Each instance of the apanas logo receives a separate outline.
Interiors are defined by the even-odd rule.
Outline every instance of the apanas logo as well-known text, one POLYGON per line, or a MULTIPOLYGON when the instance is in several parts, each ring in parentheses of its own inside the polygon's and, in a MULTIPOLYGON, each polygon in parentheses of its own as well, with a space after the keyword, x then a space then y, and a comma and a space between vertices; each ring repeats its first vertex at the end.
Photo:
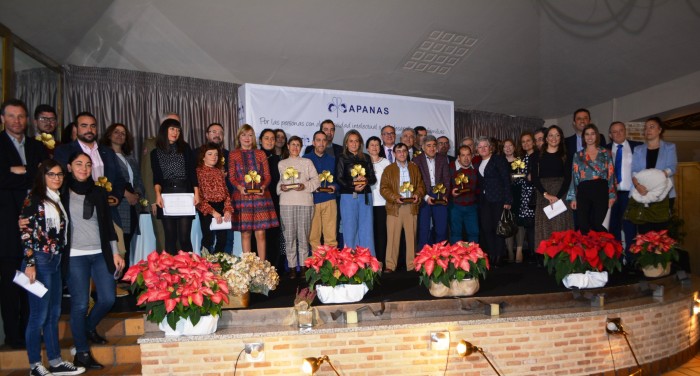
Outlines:
POLYGON ((334 97, 331 102, 328 106, 328 111, 332 113, 332 112, 336 112, 336 117, 338 117, 341 112, 346 114, 347 110, 347 109, 346 105, 342 102, 342 98, 334 97))

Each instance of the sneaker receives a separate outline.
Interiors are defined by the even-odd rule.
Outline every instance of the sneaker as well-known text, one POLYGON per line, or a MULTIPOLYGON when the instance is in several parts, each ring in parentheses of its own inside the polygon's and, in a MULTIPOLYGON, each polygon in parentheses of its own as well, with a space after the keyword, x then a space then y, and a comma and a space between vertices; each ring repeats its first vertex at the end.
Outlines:
POLYGON ((49 367, 50 372, 54 375, 58 376, 59 375, 78 375, 83 373, 87 370, 83 367, 77 367, 73 364, 66 361, 64 361, 57 365, 58 366, 53 366, 49 367))
POLYGON ((31 369, 29 375, 32 376, 50 376, 54 375, 42 365, 37 365, 37 366, 31 369))

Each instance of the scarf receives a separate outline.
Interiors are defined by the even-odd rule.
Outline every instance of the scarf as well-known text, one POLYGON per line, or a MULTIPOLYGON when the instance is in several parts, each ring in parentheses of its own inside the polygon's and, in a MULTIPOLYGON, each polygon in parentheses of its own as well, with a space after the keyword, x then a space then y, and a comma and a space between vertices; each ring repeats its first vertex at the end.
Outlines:
POLYGON ((84 201, 83 210, 83 219, 87 220, 91 218, 94 210, 95 204, 91 201, 87 195, 91 190, 95 188, 95 183, 90 178, 84 182, 80 182, 71 176, 69 178, 69 186, 70 190, 80 195, 86 196, 84 201))
MULTIPOLYGON (((65 219, 67 225, 68 222, 68 216, 61 202, 60 197, 58 192, 47 188, 46 194, 47 198, 44 202, 45 221, 46 223, 47 231, 54 229, 60 234, 60 230, 61 216, 65 219), (60 208, 61 213, 57 212, 60 208)), ((67 244, 67 231, 64 231, 64 244, 67 244)))

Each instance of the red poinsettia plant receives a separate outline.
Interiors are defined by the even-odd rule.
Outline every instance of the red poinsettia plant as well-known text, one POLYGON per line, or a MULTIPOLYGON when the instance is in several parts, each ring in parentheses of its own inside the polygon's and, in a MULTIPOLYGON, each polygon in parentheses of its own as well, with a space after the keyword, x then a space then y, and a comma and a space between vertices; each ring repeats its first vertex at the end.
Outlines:
POLYGON ((565 276, 572 273, 584 273, 588 271, 607 271, 611 273, 615 270, 621 271, 621 263, 620 259, 623 251, 622 244, 614 238, 612 234, 605 232, 599 232, 591 231, 585 235, 573 230, 552 233, 550 238, 541 242, 536 252, 544 255, 544 263, 551 275, 555 271, 555 279, 560 283, 565 276))
POLYGON ((380 268, 380 264, 376 257, 372 256, 368 248, 359 246, 354 249, 346 247, 341 249, 330 246, 322 245, 313 251, 312 256, 305 260, 304 264, 308 269, 305 275, 311 289, 318 283, 333 287, 339 284, 360 284, 365 283, 369 289, 373 288, 374 284, 378 279, 380 268))
POLYGON ((420 279, 420 283, 430 288, 431 282, 435 284, 442 284, 449 287, 451 280, 461 281, 465 279, 485 277, 487 272, 490 268, 488 257, 478 244, 473 242, 458 242, 452 245, 445 241, 431 245, 425 245, 421 251, 417 254, 414 260, 415 270, 421 273, 420 279))
POLYGON ((137 305, 144 307, 147 313, 147 319, 152 322, 159 323, 166 318, 169 325, 174 331, 177 321, 181 318, 189 318, 193 325, 197 324, 202 316, 207 315, 220 316, 222 305, 228 301, 228 281, 220 275, 220 267, 193 253, 180 252, 174 256, 165 252, 159 253, 155 250, 144 260, 129 268, 123 279, 131 282, 130 288, 133 294, 138 294, 137 305))
POLYGON ((643 267, 660 265, 664 269, 672 259, 678 262, 679 256, 676 247, 677 242, 669 236, 667 230, 661 231, 651 231, 644 234, 639 234, 635 239, 635 243, 631 245, 629 249, 631 253, 636 255, 636 262, 639 266, 643 267))

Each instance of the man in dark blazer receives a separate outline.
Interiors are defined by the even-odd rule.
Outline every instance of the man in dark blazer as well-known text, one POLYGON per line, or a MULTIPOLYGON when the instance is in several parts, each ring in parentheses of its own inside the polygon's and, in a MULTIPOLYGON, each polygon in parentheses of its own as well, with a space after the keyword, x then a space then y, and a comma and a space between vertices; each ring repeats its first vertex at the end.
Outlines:
POLYGON ((446 193, 440 195, 439 199, 447 199, 451 193, 452 182, 448 160, 446 156, 437 153, 437 141, 435 137, 431 135, 427 135, 423 140, 423 153, 415 157, 412 161, 419 167, 424 185, 426 193, 419 209, 418 224, 418 252, 422 249, 425 244, 432 244, 447 240, 447 230, 448 210, 447 205, 436 203, 437 195, 432 189, 439 184, 443 184, 446 193), (431 220, 434 228, 435 239, 431 239, 431 220))
MULTIPOLYGON (((590 111, 584 108, 580 108, 574 112, 572 125, 575 131, 574 135, 565 138, 565 143, 567 154, 567 162, 571 164, 575 153, 581 150, 585 147, 585 142, 583 141, 582 134, 584 127, 591 123, 590 111)), ((603 147, 606 145, 606 141, 602 133, 600 136, 600 146, 603 147)))
POLYGON ((81 112, 76 117, 75 121, 77 129, 77 139, 70 143, 61 145, 55 149, 54 159, 65 167, 68 163, 70 156, 77 152, 84 152, 92 157, 93 171, 92 177, 95 181, 101 176, 105 176, 112 185, 112 191, 108 193, 113 219, 116 224, 121 227, 121 222, 117 208, 119 201, 124 195, 124 190, 126 186, 126 180, 121 174, 116 154, 111 148, 98 145, 97 140, 97 133, 96 118, 90 112, 81 112), (103 173, 98 176, 94 173, 96 166, 101 164, 103 173), (101 163, 95 160, 98 155, 101 160, 101 163))
MULTIPOLYGON (((333 143, 335 132, 335 125, 333 121, 329 119, 325 119, 321 124, 319 130, 325 133, 327 137, 328 145, 326 149, 326 153, 337 158, 342 154, 343 150, 343 146, 333 143)), ((308 154, 314 151, 313 145, 309 145, 305 148, 304 155, 308 154)))
POLYGON ((507 161, 503 155, 494 154, 491 150, 491 142, 487 137, 482 137, 477 140, 477 150, 482 159, 476 167, 478 174, 479 208, 480 214, 480 225, 484 238, 480 238, 480 243, 488 254, 493 265, 499 266, 505 255, 505 239, 495 233, 501 216, 504 209, 510 209, 513 200, 510 182, 510 170, 507 161))
POLYGON ((382 143, 379 154, 380 157, 385 158, 391 163, 395 163, 395 158, 393 154, 393 149, 395 144, 396 136, 396 132, 394 127, 390 125, 385 125, 381 130, 381 135, 382 143))
POLYGON ((9 99, 3 103, 0 109, 0 117, 5 130, 0 133, 0 238, 3 242, 0 252, 0 303, 5 335, 4 343, 13 348, 23 348, 25 344, 25 332, 28 316, 28 302, 26 292, 12 282, 16 270, 20 270, 23 257, 23 248, 20 237, 18 220, 23 204, 28 192, 31 188, 40 163, 48 157, 46 149, 41 142, 26 136, 27 122, 27 107, 23 102, 16 99, 9 99))
POLYGON ((625 266, 632 266, 634 260, 628 250, 636 234, 636 226, 629 221, 622 219, 628 203, 629 197, 629 191, 633 188, 632 177, 632 161, 635 147, 642 145, 642 142, 627 140, 626 135, 626 127, 624 123, 616 121, 609 126, 609 133, 612 142, 606 146, 611 151, 615 168, 615 172, 617 185, 617 198, 611 209, 609 228, 609 232, 613 234, 617 240, 622 240, 622 232, 624 232, 625 238, 625 266))

